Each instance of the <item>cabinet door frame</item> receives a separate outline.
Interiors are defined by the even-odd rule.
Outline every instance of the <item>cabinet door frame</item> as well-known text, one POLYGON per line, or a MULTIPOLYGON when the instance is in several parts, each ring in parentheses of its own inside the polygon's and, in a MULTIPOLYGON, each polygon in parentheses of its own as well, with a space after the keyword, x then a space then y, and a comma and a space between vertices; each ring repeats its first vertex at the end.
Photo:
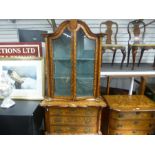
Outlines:
POLYGON ((77 100, 89 98, 95 98, 99 96, 100 95, 99 91, 100 87, 100 77, 101 57, 101 53, 102 47, 101 42, 101 34, 96 34, 92 33, 87 25, 88 24, 86 24, 80 20, 69 20, 65 21, 58 27, 54 33, 50 34, 46 34, 44 35, 46 44, 46 68, 47 86, 48 86, 47 93, 48 97, 59 99, 68 99, 77 100), (80 28, 82 29, 85 35, 88 39, 94 40, 96 45, 95 49, 94 64, 94 71, 93 90, 93 96, 89 96, 77 97, 76 94, 76 54, 77 46, 76 48, 77 36, 77 32, 80 28), (54 68, 53 55, 52 40, 59 38, 63 33, 65 29, 68 29, 71 33, 71 62, 72 66, 71 69, 71 96, 55 96, 54 93, 54 68))

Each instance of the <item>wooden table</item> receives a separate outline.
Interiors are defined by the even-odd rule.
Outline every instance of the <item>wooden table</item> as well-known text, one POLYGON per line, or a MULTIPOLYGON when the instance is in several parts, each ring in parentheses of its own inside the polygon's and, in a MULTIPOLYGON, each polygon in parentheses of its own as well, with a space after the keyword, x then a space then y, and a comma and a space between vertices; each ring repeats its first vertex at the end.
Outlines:
POLYGON ((129 77, 131 78, 131 82, 129 91, 129 95, 132 95, 134 83, 134 79, 137 77, 140 77, 141 79, 140 85, 140 89, 139 94, 142 95, 144 94, 146 83, 146 79, 150 77, 155 77, 155 71, 116 71, 118 72, 114 71, 102 71, 100 75, 102 77, 106 77, 107 79, 107 87, 106 94, 109 95, 110 87, 110 82, 112 78, 116 77, 120 78, 118 77, 122 77, 124 78, 129 77))

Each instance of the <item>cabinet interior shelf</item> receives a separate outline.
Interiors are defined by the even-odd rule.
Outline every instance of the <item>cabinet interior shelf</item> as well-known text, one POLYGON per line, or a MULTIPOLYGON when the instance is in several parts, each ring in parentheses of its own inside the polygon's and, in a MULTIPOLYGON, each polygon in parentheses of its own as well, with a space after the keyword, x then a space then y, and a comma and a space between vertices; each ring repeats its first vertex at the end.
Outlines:
MULTIPOLYGON (((83 76, 79 76, 81 77, 76 77, 77 80, 84 79, 85 79, 88 80, 86 79, 90 80, 95 79, 93 77, 83 76)), ((72 78, 65 76, 67 77, 57 76, 53 78, 56 79, 70 79, 72 78)))
MULTIPOLYGON (((92 58, 78 58, 75 60, 80 61, 94 61, 94 59, 92 58)), ((71 59, 67 58, 54 58, 54 61, 71 61, 71 59)))

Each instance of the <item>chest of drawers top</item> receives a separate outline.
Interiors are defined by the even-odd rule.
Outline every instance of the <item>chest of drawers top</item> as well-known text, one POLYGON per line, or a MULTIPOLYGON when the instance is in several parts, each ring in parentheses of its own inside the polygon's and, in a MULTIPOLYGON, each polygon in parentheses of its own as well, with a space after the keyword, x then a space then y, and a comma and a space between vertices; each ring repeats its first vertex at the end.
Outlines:
POLYGON ((106 105, 105 100, 104 102, 102 98, 95 98, 97 99, 93 98, 88 99, 74 100, 76 101, 71 100, 57 99, 48 98, 43 101, 42 102, 40 105, 44 107, 106 107, 106 105))
POLYGON ((127 111, 125 112, 132 111, 155 111, 155 102, 154 102, 150 99, 147 97, 143 95, 131 95, 133 96, 125 95, 106 95, 104 96, 103 96, 108 105, 110 109, 117 111, 127 111))

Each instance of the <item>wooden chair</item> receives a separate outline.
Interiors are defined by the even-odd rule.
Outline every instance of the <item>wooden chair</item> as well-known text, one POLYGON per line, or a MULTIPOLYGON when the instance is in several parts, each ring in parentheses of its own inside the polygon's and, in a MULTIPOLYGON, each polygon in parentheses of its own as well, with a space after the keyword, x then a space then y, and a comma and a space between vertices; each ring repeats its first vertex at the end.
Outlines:
POLYGON ((104 45, 103 43, 102 50, 103 53, 102 54, 106 52, 107 49, 114 51, 113 52, 112 64, 113 66, 115 58, 116 52, 117 50, 121 50, 121 51, 123 55, 123 57, 121 63, 121 68, 123 67, 123 63, 125 59, 126 55, 126 49, 124 45, 121 45, 117 44, 117 38, 118 28, 118 24, 115 22, 109 20, 105 22, 102 22, 100 25, 100 32, 102 32, 103 25, 107 27, 106 28, 105 32, 107 37, 106 38, 106 42, 104 45), (113 30, 113 26, 115 26, 115 30, 116 29, 114 33, 113 30))
MULTIPOLYGON (((129 22, 127 30, 128 30, 129 37, 128 44, 128 55, 127 66, 129 65, 130 53, 132 49, 132 60, 133 58, 132 66, 132 70, 134 70, 135 63, 136 57, 136 55, 139 48, 141 50, 140 59, 139 57, 138 67, 140 64, 145 50, 154 49, 155 49, 155 44, 146 44, 144 43, 145 31, 146 33, 145 22, 144 24, 143 20, 135 20, 130 22, 129 22)), ((155 63, 155 58, 154 60, 154 62, 153 67, 155 63)))

